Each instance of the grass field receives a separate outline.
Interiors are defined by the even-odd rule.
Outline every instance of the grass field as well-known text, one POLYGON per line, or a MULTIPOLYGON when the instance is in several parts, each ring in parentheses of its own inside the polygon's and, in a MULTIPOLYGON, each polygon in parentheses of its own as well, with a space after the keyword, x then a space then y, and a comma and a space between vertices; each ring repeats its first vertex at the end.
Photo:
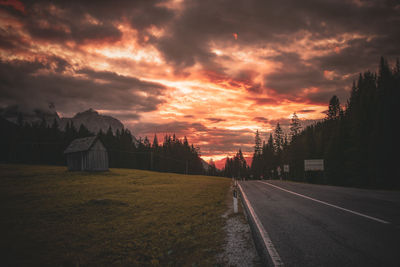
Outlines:
POLYGON ((123 169, 112 169, 106 173, 67 172, 65 167, 13 165, 0 165, 0 243, 1 254, 0 265, 31 266, 104 266, 115 265, 119 266, 132 265, 211 266, 216 263, 216 255, 221 249, 224 236, 223 230, 224 220, 221 216, 227 209, 226 202, 230 184, 230 179, 204 176, 191 176, 175 174, 123 169))

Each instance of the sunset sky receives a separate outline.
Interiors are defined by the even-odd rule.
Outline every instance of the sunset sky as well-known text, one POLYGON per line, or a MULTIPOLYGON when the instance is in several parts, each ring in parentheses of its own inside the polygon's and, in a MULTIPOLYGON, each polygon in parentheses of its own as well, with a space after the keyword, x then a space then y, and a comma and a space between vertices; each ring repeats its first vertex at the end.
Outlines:
POLYGON ((136 136, 148 136, 152 140, 154 134, 176 133, 178 137, 187 136, 190 142, 200 147, 203 158, 217 160, 232 154, 240 148, 249 156, 253 150, 254 131, 261 130, 263 140, 279 121, 286 128, 293 111, 307 124, 312 120, 323 118, 330 97, 335 94, 345 103, 352 83, 359 73, 368 69, 375 71, 381 55, 393 61, 400 53, 400 1, 343 0, 297 1, 236 0, 188 1, 181 0, 159 1, 146 0, 136 1, 0 1, 0 108, 17 104, 25 109, 43 108, 53 101, 60 116, 72 116, 77 112, 92 108, 104 114, 116 117, 136 136))

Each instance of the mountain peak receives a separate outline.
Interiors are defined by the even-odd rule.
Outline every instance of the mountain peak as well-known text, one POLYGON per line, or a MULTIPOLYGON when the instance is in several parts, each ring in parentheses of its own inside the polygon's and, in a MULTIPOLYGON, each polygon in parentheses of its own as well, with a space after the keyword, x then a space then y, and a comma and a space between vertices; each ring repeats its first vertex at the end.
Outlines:
POLYGON ((87 110, 82 112, 77 113, 74 117, 74 118, 82 116, 99 115, 99 113, 95 110, 91 108, 87 110))
POLYGON ((86 126, 90 131, 96 134, 101 130, 104 132, 106 132, 110 126, 113 131, 124 129, 124 125, 117 119, 113 117, 105 115, 100 114, 94 109, 91 108, 85 111, 80 112, 71 118, 62 118, 60 125, 62 129, 65 127, 68 121, 72 121, 74 123, 75 127, 79 128, 82 124, 86 126))
POLYGON ((111 116, 99 114, 100 113, 92 108, 90 108, 82 112, 77 113, 71 118, 60 118, 53 103, 49 103, 48 108, 37 108, 28 112, 24 110, 18 105, 11 106, 4 108, 0 107, 0 117, 4 118, 9 121, 17 125, 19 117, 23 118, 23 123, 33 124, 36 123, 41 123, 44 119, 49 126, 53 124, 54 120, 58 122, 60 129, 64 130, 68 122, 72 122, 77 129, 83 124, 93 133, 97 134, 101 130, 105 133, 110 126, 114 132, 118 129, 121 130, 125 127, 119 120, 111 116))

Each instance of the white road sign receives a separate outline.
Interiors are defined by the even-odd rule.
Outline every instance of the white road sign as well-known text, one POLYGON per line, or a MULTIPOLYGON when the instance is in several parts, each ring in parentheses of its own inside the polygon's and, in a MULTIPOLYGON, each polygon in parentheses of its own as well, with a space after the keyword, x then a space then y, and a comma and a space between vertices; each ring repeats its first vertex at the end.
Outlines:
POLYGON ((285 173, 289 173, 289 165, 287 164, 286 163, 283 167, 283 169, 285 173))
POLYGON ((304 160, 304 170, 307 171, 323 171, 324 169, 324 160, 322 159, 311 159, 307 160, 304 160))

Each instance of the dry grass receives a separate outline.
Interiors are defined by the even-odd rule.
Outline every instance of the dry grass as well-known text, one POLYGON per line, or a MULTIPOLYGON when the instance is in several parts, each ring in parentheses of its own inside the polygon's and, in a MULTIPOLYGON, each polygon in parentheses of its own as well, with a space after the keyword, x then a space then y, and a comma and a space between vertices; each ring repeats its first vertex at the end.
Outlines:
POLYGON ((1 216, 0 227, 1 265, 34 266, 77 266, 174 265, 213 265, 223 243, 223 232, 224 220, 221 216, 226 210, 226 195, 229 191, 230 179, 201 176, 191 176, 135 170, 115 169, 105 173, 66 172, 64 167, 9 165, 0 165, 0 208, 1 216))

